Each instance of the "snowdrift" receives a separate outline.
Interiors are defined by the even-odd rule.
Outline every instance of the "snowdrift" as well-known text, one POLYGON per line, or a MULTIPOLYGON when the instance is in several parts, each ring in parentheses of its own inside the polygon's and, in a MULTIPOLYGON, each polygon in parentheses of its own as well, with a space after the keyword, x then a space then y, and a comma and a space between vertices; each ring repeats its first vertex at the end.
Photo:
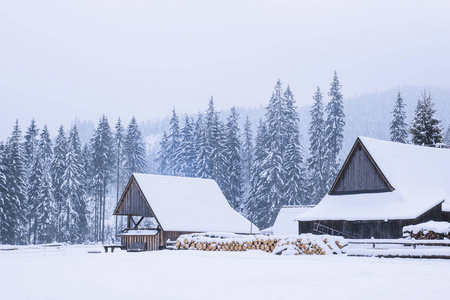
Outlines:
POLYGON ((175 248, 177 250, 223 251, 236 251, 259 250, 280 255, 312 255, 341 254, 345 253, 345 248, 348 244, 344 238, 340 237, 325 235, 304 234, 293 236, 275 236, 253 235, 243 235, 224 233, 196 233, 194 234, 181 235, 177 240, 175 248))

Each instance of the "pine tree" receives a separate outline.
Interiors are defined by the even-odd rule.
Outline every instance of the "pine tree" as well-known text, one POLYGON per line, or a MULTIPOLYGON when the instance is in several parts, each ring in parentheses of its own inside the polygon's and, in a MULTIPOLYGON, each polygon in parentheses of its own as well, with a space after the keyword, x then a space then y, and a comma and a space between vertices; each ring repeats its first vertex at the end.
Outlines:
POLYGON ((285 121, 284 125, 288 140, 282 141, 286 144, 283 155, 283 169, 285 173, 284 184, 284 199, 282 205, 292 205, 307 204, 307 188, 306 184, 303 149, 300 142, 300 120, 293 94, 288 86, 283 96, 285 102, 283 116, 285 121))
POLYGON ((447 146, 450 146, 450 123, 449 125, 446 132, 444 142, 447 146))
POLYGON ((70 132, 68 141, 66 159, 66 167, 63 176, 63 180, 62 187, 65 193, 65 198, 62 229, 63 233, 63 240, 73 243, 79 243, 84 242, 87 234, 87 227, 85 189, 83 185, 84 181, 84 171, 82 151, 78 131, 76 126, 73 126, 70 132))
POLYGON ((410 131, 412 135, 412 143, 417 145, 430 146, 434 146, 438 143, 441 143, 443 138, 441 132, 440 124, 440 120, 434 118, 435 111, 433 108, 434 105, 431 101, 431 95, 424 92, 422 96, 422 100, 418 100, 418 103, 416 109, 415 114, 410 131))
POLYGON ((184 126, 181 131, 180 156, 180 175, 187 177, 195 177, 196 171, 195 165, 196 159, 196 151, 194 137, 194 128, 193 121, 187 115, 186 117, 184 126))
POLYGON ((324 156, 325 156, 325 127, 322 94, 318 86, 313 98, 314 102, 310 112, 311 116, 311 121, 309 129, 310 141, 310 145, 309 149, 310 155, 308 159, 308 169, 310 173, 309 178, 309 191, 311 195, 311 203, 318 203, 327 192, 326 186, 327 186, 326 180, 324 156))
POLYGON ((325 124, 325 154, 326 168, 325 174, 327 174, 326 186, 326 190, 329 190, 337 175, 341 164, 339 154, 343 146, 343 135, 345 123, 345 118, 343 102, 343 96, 341 92, 341 86, 336 72, 335 71, 333 80, 329 94, 328 94, 331 98, 326 107, 327 118, 325 124))
POLYGON ((133 117, 127 129, 124 143, 125 165, 125 172, 128 178, 130 177, 132 173, 145 173, 147 164, 146 159, 146 155, 145 146, 142 137, 142 135, 135 118, 133 117))
MULTIPOLYGON (((251 175, 251 166, 252 168, 254 150, 253 143, 253 132, 251 127, 251 123, 248 116, 247 117, 244 126, 243 141, 241 158, 242 156, 242 165, 243 187, 243 197, 246 202, 248 201, 250 187, 251 175)), ((244 203, 244 208, 248 205, 244 203)))
POLYGON ((164 131, 163 135, 159 144, 160 144, 160 149, 157 156, 158 168, 158 173, 162 175, 168 175, 169 173, 169 165, 170 163, 168 159, 168 138, 166 132, 164 131))
POLYGON ((390 140, 394 142, 403 143, 405 144, 408 143, 408 126, 405 121, 406 119, 405 105, 399 91, 397 98, 392 115, 393 113, 393 118, 390 124, 390 140))
POLYGON ((36 157, 38 149, 38 140, 39 130, 34 119, 32 119, 31 123, 26 132, 24 136, 24 150, 25 155, 24 158, 24 162, 26 173, 26 203, 23 204, 27 220, 28 234, 28 243, 31 242, 32 226, 32 220, 34 219, 34 215, 33 208, 37 204, 33 202, 37 201, 36 196, 39 187, 39 183, 33 182, 37 186, 32 186, 31 179, 31 174, 33 166, 35 162, 36 157), (35 195, 31 196, 30 193, 35 193, 35 195))
POLYGON ((33 243, 49 243, 55 241, 56 233, 56 222, 55 218, 56 214, 56 206, 52 188, 51 172, 52 156, 52 144, 46 124, 42 132, 41 131, 38 153, 37 160, 42 165, 42 169, 37 199, 40 199, 35 203, 34 210, 33 239, 33 243))
MULTIPOLYGON (((122 191, 123 187, 126 183, 126 174, 124 177, 124 163, 126 159, 124 152, 124 147, 125 131, 121 123, 121 119, 119 117, 115 127, 115 146, 116 158, 115 162, 116 170, 116 205, 118 204, 120 195, 118 194, 122 191)), ((115 216, 115 234, 117 237, 118 231, 118 216, 115 216)))
POLYGON ((102 116, 91 140, 92 156, 92 171, 94 175, 93 180, 93 192, 96 198, 95 215, 94 223, 95 222, 94 232, 95 242, 100 240, 104 243, 105 237, 106 198, 107 187, 110 182, 113 175, 113 168, 115 159, 114 150, 114 143, 112 133, 106 116, 102 116))
POLYGON ((226 129, 226 134, 225 153, 227 161, 226 172, 226 176, 229 183, 223 187, 223 192, 228 201, 233 208, 238 211, 242 210, 241 204, 242 198, 242 185, 241 152, 241 142, 239 138, 240 134, 239 130, 238 121, 239 115, 235 107, 232 107, 230 114, 227 120, 226 129))
POLYGON ((181 170, 180 161, 180 151, 181 137, 179 123, 179 119, 174 108, 172 112, 172 117, 170 121, 170 132, 167 138, 167 147, 168 175, 173 175, 177 176, 180 175, 180 168, 181 170))
POLYGON ((196 160, 195 165, 196 177, 203 178, 211 178, 212 174, 212 170, 210 158, 210 154, 212 151, 210 146, 208 142, 204 119, 202 113, 199 113, 198 118, 195 124, 195 128, 194 137, 196 152, 196 160))
POLYGON ((0 242, 3 242, 2 233, 3 235, 3 230, 1 230, 3 221, 6 217, 6 213, 7 213, 4 209, 6 204, 6 200, 8 195, 8 191, 6 183, 6 172, 7 168, 6 153, 6 148, 2 141, 1 143, 0 141, 0 242))
POLYGON ((4 213, 4 217, 1 228, 2 243, 10 244, 25 243, 27 239, 25 227, 26 222, 25 213, 23 206, 26 200, 26 171, 24 163, 25 159, 25 153, 22 141, 21 131, 17 120, 6 148, 6 185, 8 189, 8 193, 4 200, 4 204, 3 209, 4 213))
POLYGON ((51 173, 53 192, 53 196, 55 201, 56 209, 56 241, 63 241, 62 230, 63 222, 63 218, 65 199, 65 192, 63 188, 63 177, 66 167, 67 144, 67 140, 65 134, 63 126, 60 126, 57 136, 55 140, 55 145, 53 151, 53 160, 51 166, 51 173))

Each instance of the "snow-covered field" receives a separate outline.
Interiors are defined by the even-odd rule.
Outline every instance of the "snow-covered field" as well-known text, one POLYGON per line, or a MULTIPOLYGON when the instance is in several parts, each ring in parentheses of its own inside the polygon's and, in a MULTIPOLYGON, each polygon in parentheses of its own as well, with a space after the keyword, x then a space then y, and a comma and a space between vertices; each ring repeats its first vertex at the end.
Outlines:
POLYGON ((87 254, 90 250, 104 250, 97 246, 68 246, 61 249, 22 249, 14 251, 0 251, 0 299, 75 299, 79 300, 92 299, 257 299, 294 299, 298 298, 319 299, 428 299, 436 298, 445 299, 449 297, 448 284, 450 280, 450 260, 404 259, 386 259, 359 257, 348 257, 344 255, 309 256, 277 256, 257 250, 238 252, 173 251, 168 250, 151 252, 131 253, 117 250, 113 253, 87 254))

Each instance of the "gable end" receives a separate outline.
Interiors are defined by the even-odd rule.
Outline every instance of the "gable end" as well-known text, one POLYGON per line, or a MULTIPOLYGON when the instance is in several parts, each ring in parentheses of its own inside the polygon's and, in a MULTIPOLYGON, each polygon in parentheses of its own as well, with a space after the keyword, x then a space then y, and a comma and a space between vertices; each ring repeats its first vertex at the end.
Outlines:
POLYGON ((366 193, 370 193, 389 192, 395 190, 388 181, 359 138, 358 138, 355 143, 332 187, 329 193, 331 195, 355 194, 366 193))

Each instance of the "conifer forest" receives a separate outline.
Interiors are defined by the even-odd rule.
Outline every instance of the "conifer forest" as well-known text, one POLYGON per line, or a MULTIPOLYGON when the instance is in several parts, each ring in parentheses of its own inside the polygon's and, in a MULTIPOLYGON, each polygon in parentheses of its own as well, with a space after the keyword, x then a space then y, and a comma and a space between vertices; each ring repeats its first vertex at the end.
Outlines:
MULTIPOLYGON (((0 144, 0 242, 7 244, 34 244, 55 242, 80 243, 110 242, 124 225, 122 219, 113 217, 112 212, 132 173, 155 173, 164 175, 209 178, 217 182, 230 205, 262 229, 272 226, 282 205, 313 205, 319 202, 330 188, 342 164, 344 138, 346 125, 345 103, 336 71, 330 85, 325 89, 319 87, 311 93, 313 103, 309 111, 309 124, 300 118, 294 92, 289 85, 284 86, 280 80, 276 82, 264 113, 257 123, 251 122, 248 115, 240 115, 236 107, 232 107, 227 115, 217 110, 212 96, 205 110, 195 115, 187 115, 181 120, 174 107, 167 128, 161 132, 156 154, 150 160, 145 139, 135 117, 126 125, 119 119, 113 123, 104 115, 99 119, 94 132, 87 143, 82 143, 77 125, 65 129, 62 125, 56 133, 49 132, 44 120, 34 120, 24 129, 17 120, 9 137, 0 144), (308 136, 303 138, 300 128, 306 128, 308 136)), ((429 146, 445 146, 450 144, 450 126, 446 129, 436 117, 432 95, 424 91, 416 106, 413 120, 408 120, 401 92, 390 100, 391 106, 386 108, 391 116, 390 124, 384 124, 391 141, 429 146)))

